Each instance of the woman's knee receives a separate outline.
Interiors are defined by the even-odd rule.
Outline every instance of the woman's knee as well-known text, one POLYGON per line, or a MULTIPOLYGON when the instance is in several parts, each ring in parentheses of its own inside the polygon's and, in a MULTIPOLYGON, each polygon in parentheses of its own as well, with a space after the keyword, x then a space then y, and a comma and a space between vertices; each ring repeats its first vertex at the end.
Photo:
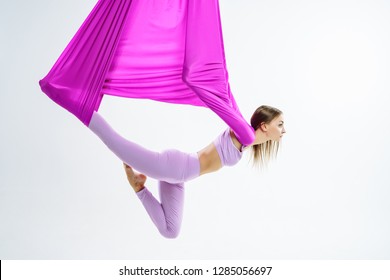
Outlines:
POLYGON ((163 230, 160 230, 160 234, 164 237, 168 239, 174 239, 178 237, 180 232, 180 230, 178 229, 167 229, 163 230))

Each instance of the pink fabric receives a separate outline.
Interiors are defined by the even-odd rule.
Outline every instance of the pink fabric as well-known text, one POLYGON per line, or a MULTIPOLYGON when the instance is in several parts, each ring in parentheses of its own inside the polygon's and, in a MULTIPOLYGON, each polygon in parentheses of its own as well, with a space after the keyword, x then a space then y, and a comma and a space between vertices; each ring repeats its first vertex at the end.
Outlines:
POLYGON ((244 120, 234 99, 229 86, 225 58, 218 0, 162 0, 158 1, 146 0, 100 0, 46 77, 40 81, 41 88, 49 97, 79 118, 84 124, 88 125, 94 110, 98 110, 103 95, 107 94, 129 98, 145 98, 158 101, 207 107, 211 109, 231 127, 242 144, 247 145, 253 143, 254 135, 252 127, 244 120))

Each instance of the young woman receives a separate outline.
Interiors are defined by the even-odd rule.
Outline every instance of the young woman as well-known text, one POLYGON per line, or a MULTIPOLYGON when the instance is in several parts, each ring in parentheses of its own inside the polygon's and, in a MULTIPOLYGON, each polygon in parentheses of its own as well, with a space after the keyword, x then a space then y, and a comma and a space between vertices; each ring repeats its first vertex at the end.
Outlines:
POLYGON ((282 112, 272 107, 262 106, 255 111, 249 125, 243 117, 234 98, 229 86, 218 0, 179 0, 165 1, 139 0, 135 1, 99 0, 96 5, 50 71, 40 82, 41 90, 55 102, 73 114, 103 140, 106 145, 126 164, 126 172, 129 180, 148 213, 162 235, 171 239, 178 235, 182 217, 184 189, 184 183, 201 175, 216 171, 223 166, 236 164, 241 158, 244 150, 251 147, 254 153, 254 159, 265 162, 277 151, 278 143, 284 132, 282 112), (186 154, 176 150, 168 150, 161 153, 153 152, 123 138, 114 131, 97 112, 104 95, 110 95, 131 98, 141 98, 177 104, 186 104, 205 107, 216 113, 229 127, 211 144, 197 153, 186 154), (159 180, 160 202, 155 199, 145 186, 146 176, 159 180), (132 168, 140 172, 135 174, 132 168))
POLYGON ((234 133, 230 128, 226 130, 213 142, 197 153, 184 153, 177 150, 167 150, 160 153, 148 150, 137 144, 123 138, 113 130, 100 114, 94 111, 89 127, 107 146, 114 153, 123 161, 128 180, 160 233, 167 238, 174 238, 178 236, 182 220, 184 193, 184 183, 204 174, 214 172, 225 166, 235 165, 241 158, 244 150, 252 147, 254 159, 263 163, 276 154, 279 142, 285 132, 283 115, 281 111, 269 106, 261 106, 254 113, 251 119, 251 125, 255 131, 255 140, 248 146, 243 146, 237 139, 234 133), (145 186, 147 176, 159 180, 160 202, 155 198, 145 186), (134 172, 133 168, 140 172, 134 172))

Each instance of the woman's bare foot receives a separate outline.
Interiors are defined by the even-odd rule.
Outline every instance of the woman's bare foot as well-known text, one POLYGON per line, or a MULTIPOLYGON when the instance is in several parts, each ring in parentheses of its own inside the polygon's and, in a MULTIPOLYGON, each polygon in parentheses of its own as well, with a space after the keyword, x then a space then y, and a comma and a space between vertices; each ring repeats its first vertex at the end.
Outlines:
POLYGON ((136 193, 137 192, 141 191, 144 187, 147 177, 143 174, 138 173, 134 172, 132 168, 131 167, 124 163, 123 163, 127 177, 128 181, 136 193))

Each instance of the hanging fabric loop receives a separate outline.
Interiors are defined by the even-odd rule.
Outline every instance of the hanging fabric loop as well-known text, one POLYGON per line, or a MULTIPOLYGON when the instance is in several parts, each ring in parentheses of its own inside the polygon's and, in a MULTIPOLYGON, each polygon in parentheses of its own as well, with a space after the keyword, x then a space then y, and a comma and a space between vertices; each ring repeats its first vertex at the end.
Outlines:
POLYGON ((100 0, 85 21, 46 77, 40 81, 41 88, 50 98, 80 119, 85 125, 89 124, 93 111, 97 111, 104 95, 111 95, 129 98, 140 98, 172 103, 207 107, 213 111, 232 128, 242 145, 250 145, 254 139, 254 130, 242 116, 231 92, 228 81, 218 0, 163 0, 159 1, 147 0, 100 0))

